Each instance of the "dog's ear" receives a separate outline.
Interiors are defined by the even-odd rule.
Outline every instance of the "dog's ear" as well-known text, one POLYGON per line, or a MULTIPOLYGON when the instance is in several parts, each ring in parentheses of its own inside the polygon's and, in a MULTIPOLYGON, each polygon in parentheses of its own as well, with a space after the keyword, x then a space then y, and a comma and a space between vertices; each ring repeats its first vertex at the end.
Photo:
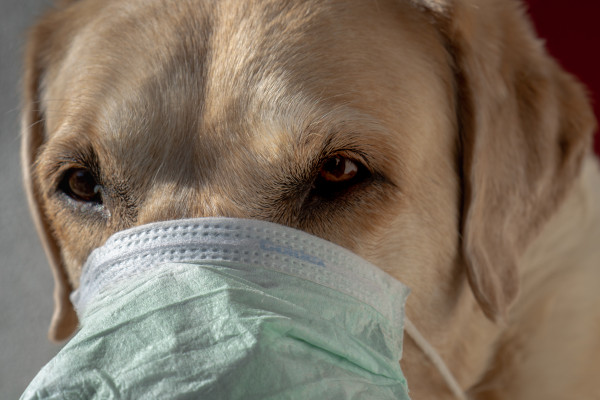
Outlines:
POLYGON ((25 56, 24 90, 21 126, 21 158, 25 189, 31 213, 52 270, 55 283, 54 294, 54 312, 48 334, 49 338, 54 341, 60 341, 69 337, 77 327, 78 321, 75 311, 69 299, 71 288, 57 241, 43 210, 42 195, 35 177, 35 167, 38 154, 46 139, 41 90, 43 77, 55 51, 50 44, 52 22, 50 17, 38 25, 30 34, 25 56))
POLYGON ((508 308, 517 295, 519 283, 517 267, 518 260, 545 222, 559 206, 580 169, 584 155, 589 151, 595 126, 595 120, 584 89, 547 54, 542 41, 538 39, 520 3, 512 0, 424 0, 434 14, 455 62, 458 112, 461 139, 463 194, 462 246, 471 287, 485 314, 492 320, 504 319, 508 308))

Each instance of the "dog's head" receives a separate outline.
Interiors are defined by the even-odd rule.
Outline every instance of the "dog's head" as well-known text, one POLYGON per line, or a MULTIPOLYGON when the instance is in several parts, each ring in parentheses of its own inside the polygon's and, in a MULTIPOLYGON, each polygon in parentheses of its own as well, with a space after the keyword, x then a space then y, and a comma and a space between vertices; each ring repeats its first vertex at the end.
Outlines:
POLYGON ((502 317, 518 292, 518 258, 565 195, 590 142, 594 121, 582 88, 548 57, 517 2, 504 0, 276 1, 103 1, 81 0, 52 11, 33 30, 27 50, 23 123, 23 161, 30 204, 54 272, 56 309, 50 332, 52 339, 65 339, 78 323, 67 295, 77 286, 81 267, 89 253, 116 231, 154 221, 187 217, 226 216, 263 219, 303 229, 351 249, 411 286, 414 292, 407 310, 428 326, 445 326, 462 313, 483 313, 493 320, 502 317), (464 307, 465 292, 481 308, 464 307))

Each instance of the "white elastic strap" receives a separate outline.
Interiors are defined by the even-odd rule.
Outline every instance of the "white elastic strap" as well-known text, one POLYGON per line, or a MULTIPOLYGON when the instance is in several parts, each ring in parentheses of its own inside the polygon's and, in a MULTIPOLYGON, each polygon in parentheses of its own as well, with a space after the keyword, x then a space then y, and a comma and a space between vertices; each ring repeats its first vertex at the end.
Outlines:
POLYGON ((421 334, 407 317, 405 320, 405 330, 411 337, 417 345, 430 360, 440 373, 451 391, 457 399, 464 400, 468 400, 466 396, 457 381, 435 349, 431 345, 421 334))

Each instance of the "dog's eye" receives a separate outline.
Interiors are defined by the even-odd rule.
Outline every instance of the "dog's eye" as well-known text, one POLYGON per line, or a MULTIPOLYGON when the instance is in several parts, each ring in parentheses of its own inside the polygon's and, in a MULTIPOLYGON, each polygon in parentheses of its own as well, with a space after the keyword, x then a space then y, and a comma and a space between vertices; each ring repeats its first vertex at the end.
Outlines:
POLYGON ((100 191, 101 187, 89 170, 82 168, 72 168, 65 173, 59 186, 60 189, 67 195, 75 200, 84 202, 97 203, 102 203, 102 199, 100 191))
POLYGON ((350 181, 357 175, 359 168, 356 162, 347 158, 339 156, 335 156, 326 160, 320 170, 320 178, 325 181, 332 183, 340 183, 350 181))
POLYGON ((326 159, 322 164, 320 168, 318 177, 315 181, 313 191, 318 195, 322 197, 332 197, 337 195, 364 181, 370 174, 369 170, 360 162, 351 158, 341 155, 336 155, 326 159))

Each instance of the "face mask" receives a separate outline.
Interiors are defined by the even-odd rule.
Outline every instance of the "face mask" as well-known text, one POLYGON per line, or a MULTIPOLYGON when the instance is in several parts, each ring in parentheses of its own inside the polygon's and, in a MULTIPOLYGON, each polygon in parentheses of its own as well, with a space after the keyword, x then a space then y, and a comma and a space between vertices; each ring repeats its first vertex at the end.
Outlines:
POLYGON ((71 296, 81 322, 80 330, 55 358, 42 369, 23 394, 22 399, 95 398, 323 399, 408 399, 407 383, 400 368, 404 322, 404 304, 409 291, 406 286, 347 250, 301 231, 261 221, 218 218, 203 218, 155 223, 118 233, 91 254, 83 269, 80 288, 71 296))

